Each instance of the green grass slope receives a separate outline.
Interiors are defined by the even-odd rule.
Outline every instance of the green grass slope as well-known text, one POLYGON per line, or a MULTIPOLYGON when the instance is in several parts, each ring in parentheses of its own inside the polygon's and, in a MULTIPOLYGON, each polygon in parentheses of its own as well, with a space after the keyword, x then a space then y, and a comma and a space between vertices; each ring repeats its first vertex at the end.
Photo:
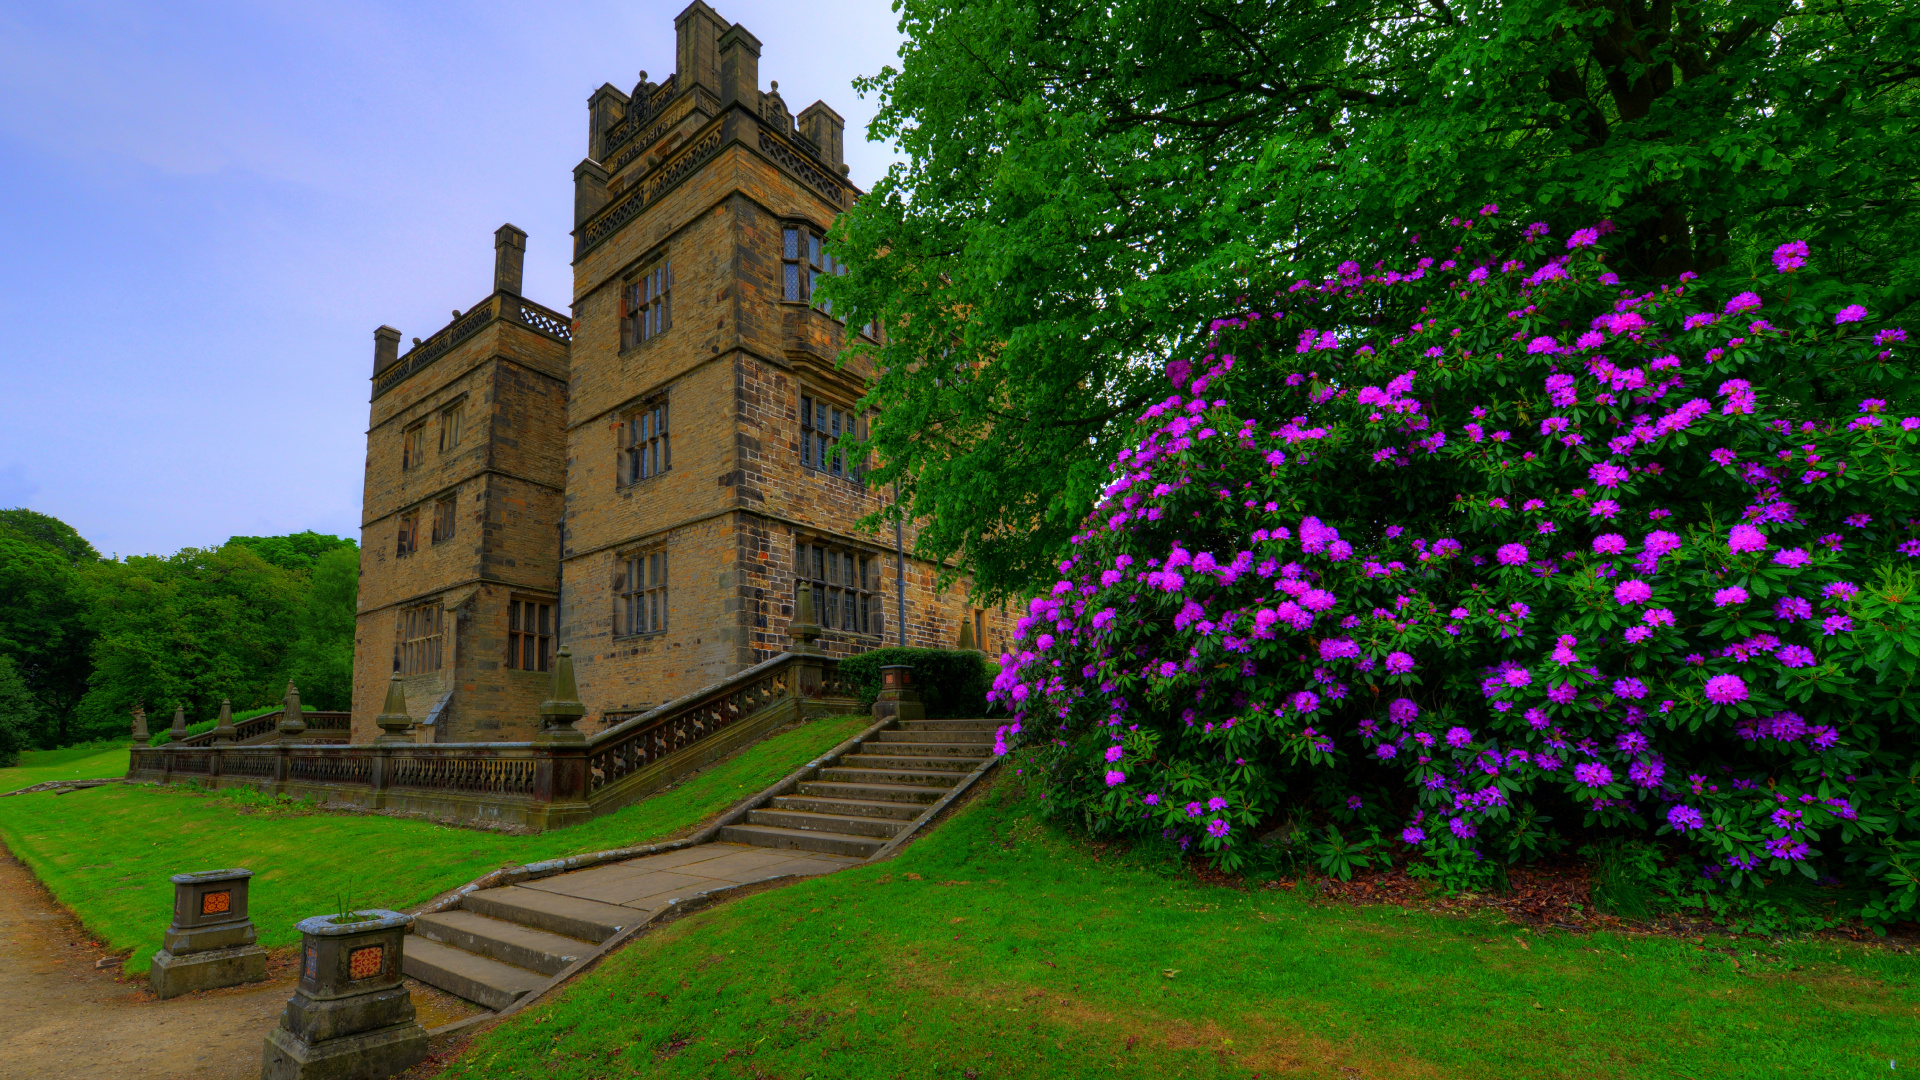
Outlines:
POLYGON ((1097 857, 1039 822, 1007 769, 992 789, 888 863, 851 869, 729 903, 646 934, 561 994, 482 1034, 445 1078, 758 1077, 806 1078, 1321 1077, 1455 1078, 1840 1077, 1887 1075, 1889 1060, 1920 1067, 1914 960, 1888 950, 1831 944, 1536 933, 1489 918, 1465 919, 1394 908, 1340 907, 1277 891, 1241 892, 1097 857))
MULTIPOLYGON (((0 798, 0 838, 81 921, 112 948, 134 949, 125 970, 144 973, 170 917, 173 873, 239 866, 254 870, 249 906, 263 946, 293 944, 298 920, 351 905, 400 909, 419 903, 497 867, 657 840, 698 824, 868 726, 871 717, 855 716, 814 721, 755 744, 668 791, 581 825, 534 836, 510 836, 383 816, 311 812, 231 789, 211 794, 177 787, 111 785, 61 796, 39 793, 0 798)), ((0 769, 0 790, 27 786, 11 775, 34 769, 0 769)), ((113 762, 88 758, 55 768, 108 768, 113 762)), ((117 750, 118 772, 125 773, 127 750, 117 750)))
POLYGON ((124 776, 129 766, 130 750, 127 745, 107 746, 94 744, 46 751, 23 752, 19 766, 0 769, 0 794, 54 780, 77 780, 124 776))

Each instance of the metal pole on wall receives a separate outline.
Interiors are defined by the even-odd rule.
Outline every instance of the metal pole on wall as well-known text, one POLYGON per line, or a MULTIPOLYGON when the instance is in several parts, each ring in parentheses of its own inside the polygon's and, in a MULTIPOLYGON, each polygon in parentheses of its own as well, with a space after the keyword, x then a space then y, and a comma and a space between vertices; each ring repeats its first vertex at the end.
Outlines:
MULTIPOLYGON (((901 647, 907 646, 906 624, 906 567, 904 553, 902 516, 896 513, 896 546, 897 568, 896 580, 898 625, 898 642, 901 647)), ((893 485, 894 501, 898 512, 899 492, 897 479, 893 485)))

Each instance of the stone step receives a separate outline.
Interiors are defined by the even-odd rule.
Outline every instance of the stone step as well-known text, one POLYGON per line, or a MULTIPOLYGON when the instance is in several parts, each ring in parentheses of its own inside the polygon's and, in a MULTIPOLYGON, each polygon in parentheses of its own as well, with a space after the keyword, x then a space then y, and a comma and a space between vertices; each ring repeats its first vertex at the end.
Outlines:
POLYGON ((733 825, 722 828, 717 839, 728 842, 775 848, 805 850, 863 858, 873 854, 887 842, 882 838, 792 829, 763 825, 733 825))
POLYGON ((467 911, 542 931, 597 944, 643 919, 646 913, 638 910, 514 886, 477 891, 465 897, 461 906, 467 911))
POLYGON ((800 795, 775 797, 769 804, 771 808, 848 816, 884 818, 909 822, 925 811, 922 804, 849 798, 836 798, 800 795))
POLYGON ((862 744, 858 751, 864 753, 909 754, 928 756, 952 756, 981 757, 990 756, 993 740, 989 738, 983 741, 958 741, 892 740, 877 737, 862 744))
POLYGON ((969 772, 985 760, 988 756, 960 757, 945 755, 925 755, 859 752, 843 756, 837 766, 843 768, 929 770, 963 773, 969 772))
POLYGON ((547 976, 413 934, 405 936, 403 948, 403 973, 408 976, 498 1012, 547 982, 547 976))
POLYGON ((831 799, 840 798, 874 802, 887 802, 924 805, 936 801, 944 794, 944 789, 887 783, 842 782, 816 781, 803 781, 798 787, 799 796, 831 799))
POLYGON ((1006 721, 979 719, 940 719, 936 720, 909 720, 900 722, 898 730, 909 731, 983 731, 991 733, 1008 722, 1006 721))
POLYGON ((555 975, 593 950, 593 945, 585 941, 539 930, 468 911, 459 909, 417 917, 414 926, 414 935, 550 976, 555 975))
POLYGON ((820 770, 819 779, 827 782, 870 783, 946 788, 955 786, 966 772, 920 768, 898 769, 878 769, 851 767, 833 767, 820 770))
POLYGON ((994 742, 993 731, 946 730, 930 731, 885 730, 877 733, 865 745, 869 747, 881 743, 893 745, 921 743, 928 744, 955 744, 971 746, 990 745, 994 742))
POLYGON ((784 809, 755 809, 748 814, 748 824, 772 826, 788 829, 884 838, 890 838, 906 827, 910 822, 887 818, 843 815, 784 809))

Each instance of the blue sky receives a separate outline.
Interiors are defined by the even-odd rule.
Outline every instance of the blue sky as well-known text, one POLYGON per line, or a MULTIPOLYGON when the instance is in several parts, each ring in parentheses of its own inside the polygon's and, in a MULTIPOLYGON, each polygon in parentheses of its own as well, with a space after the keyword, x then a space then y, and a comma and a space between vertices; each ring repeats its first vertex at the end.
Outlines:
MULTIPOLYGON (((508 220, 530 232, 525 295, 564 311, 570 290, 571 169, 586 153, 586 97, 605 81, 629 90, 642 68, 657 82, 674 69, 672 19, 686 3, 468 4, 0 3, 0 204, 7 224, 0 276, 8 317, 0 348, 0 507, 22 505, 67 520, 106 554, 137 555, 307 528, 358 537, 373 328, 384 323, 423 337, 490 290, 493 229, 508 220)), ((795 112, 821 98, 847 118, 852 179, 867 188, 894 158, 890 148, 862 141, 874 102, 855 97, 849 81, 895 61, 900 36, 885 0, 794 3, 714 3, 764 42, 760 70, 795 112)))

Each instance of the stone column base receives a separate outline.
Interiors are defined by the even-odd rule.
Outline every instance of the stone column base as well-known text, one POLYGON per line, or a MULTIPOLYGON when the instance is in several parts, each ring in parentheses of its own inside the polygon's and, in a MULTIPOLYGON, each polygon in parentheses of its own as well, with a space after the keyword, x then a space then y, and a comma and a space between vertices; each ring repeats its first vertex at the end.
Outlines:
POLYGON ((237 947, 176 955, 164 949, 155 952, 150 970, 150 987, 155 995, 164 999, 192 992, 263 981, 266 977, 266 950, 256 945, 237 947))
POLYGON ((925 719, 925 703, 915 700, 889 700, 883 697, 876 700, 872 708, 872 714, 876 720, 889 719, 904 721, 925 719))
POLYGON ((284 1028, 277 1028, 265 1039, 262 1080, 382 1080, 402 1072, 426 1058, 428 1051, 428 1032, 418 1023, 412 1021, 369 1032, 324 1041, 311 1046, 284 1028))

